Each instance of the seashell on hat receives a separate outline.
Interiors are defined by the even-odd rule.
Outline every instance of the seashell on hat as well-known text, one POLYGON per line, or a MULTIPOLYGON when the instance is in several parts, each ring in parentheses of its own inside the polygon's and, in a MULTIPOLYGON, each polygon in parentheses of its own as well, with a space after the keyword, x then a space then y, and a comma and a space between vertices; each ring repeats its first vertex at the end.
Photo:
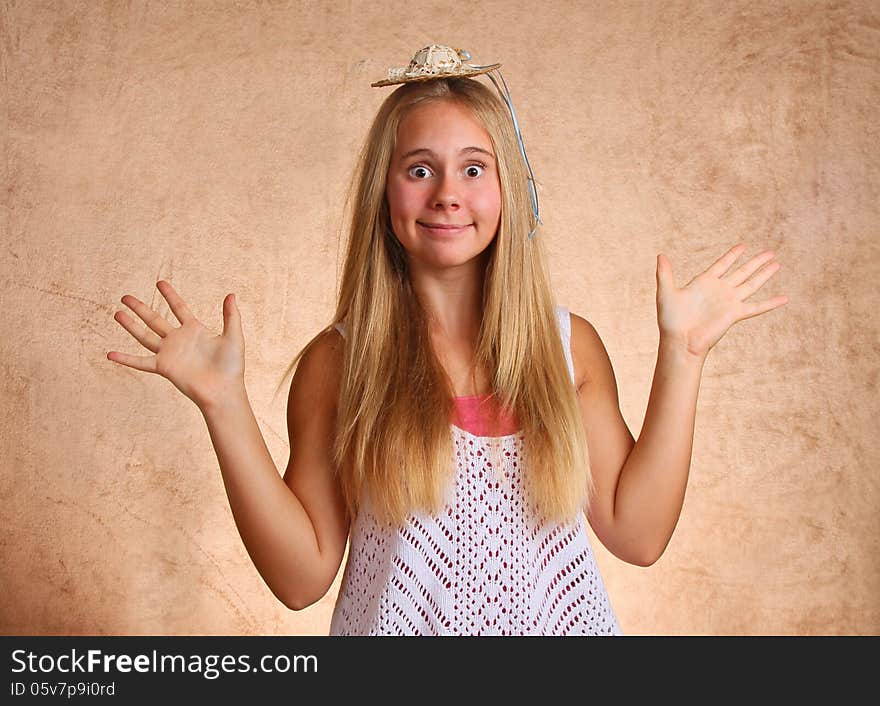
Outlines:
POLYGON ((443 78, 472 76, 487 73, 501 67, 500 63, 483 66, 474 66, 462 62, 470 60, 471 56, 467 51, 437 44, 433 44, 417 51, 407 67, 396 67, 387 69, 387 78, 370 84, 374 87, 443 78))

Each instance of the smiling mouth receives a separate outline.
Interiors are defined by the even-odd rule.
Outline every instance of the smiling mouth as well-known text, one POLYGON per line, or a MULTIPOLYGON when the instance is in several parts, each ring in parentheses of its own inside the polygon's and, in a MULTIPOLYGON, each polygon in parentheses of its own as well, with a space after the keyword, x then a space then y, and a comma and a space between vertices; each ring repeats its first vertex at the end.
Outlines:
POLYGON ((448 234, 460 232, 470 227, 473 224, 467 224, 458 226, 450 225, 430 225, 420 222, 416 222, 422 227, 432 232, 441 233, 448 233, 448 234))

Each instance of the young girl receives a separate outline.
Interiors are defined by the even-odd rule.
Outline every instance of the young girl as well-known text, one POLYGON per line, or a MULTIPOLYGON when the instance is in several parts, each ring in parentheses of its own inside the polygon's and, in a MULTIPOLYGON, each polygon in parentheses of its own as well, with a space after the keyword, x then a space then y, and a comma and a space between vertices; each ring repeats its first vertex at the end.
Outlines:
POLYGON ((769 250, 734 268, 745 247, 738 244, 682 289, 675 286, 669 260, 657 257, 658 358, 644 425, 637 444, 620 414, 615 377, 603 343, 589 321, 555 304, 538 224, 537 201, 512 102, 472 77, 498 68, 463 64, 468 54, 433 44, 417 53, 408 69, 392 69, 382 85, 401 83, 382 104, 371 126, 353 183, 355 200, 338 304, 332 322, 295 357, 287 410, 291 458, 282 480, 260 433, 244 385, 244 337, 234 294, 224 298, 222 336, 211 335, 167 281, 156 284, 182 326, 176 327, 130 294, 121 298, 150 328, 145 333, 122 311, 115 319, 155 356, 137 357, 111 351, 109 360, 170 379, 204 414, 238 530, 258 571, 279 600, 296 611, 312 605, 330 590, 350 539, 348 559, 331 624, 331 634, 518 635, 622 634, 587 538, 586 520, 607 549, 626 563, 649 567, 665 551, 681 512, 690 462, 698 388, 706 355, 733 323, 784 305, 786 296, 755 304, 746 302, 780 267, 769 250))

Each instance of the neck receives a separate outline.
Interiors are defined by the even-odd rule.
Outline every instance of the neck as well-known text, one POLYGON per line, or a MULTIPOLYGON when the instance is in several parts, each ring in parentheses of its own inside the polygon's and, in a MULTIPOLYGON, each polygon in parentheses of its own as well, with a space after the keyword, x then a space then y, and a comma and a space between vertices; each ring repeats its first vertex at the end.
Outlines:
POLYGON ((482 320, 483 280, 483 269, 478 262, 474 261, 458 268, 451 268, 438 272, 434 271, 429 273, 410 270, 413 288, 427 316, 430 336, 436 340, 475 344, 478 336, 482 320))

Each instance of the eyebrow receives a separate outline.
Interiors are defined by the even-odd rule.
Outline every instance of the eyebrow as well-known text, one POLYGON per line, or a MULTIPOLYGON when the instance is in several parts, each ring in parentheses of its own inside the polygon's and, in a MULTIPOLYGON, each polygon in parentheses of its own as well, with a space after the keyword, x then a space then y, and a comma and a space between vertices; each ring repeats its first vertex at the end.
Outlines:
MULTIPOLYGON (((467 154, 476 152, 484 154, 494 159, 495 155, 483 148, 475 146, 470 146, 468 147, 464 147, 460 152, 460 154, 467 154)), ((427 148, 417 148, 406 153, 399 159, 402 161, 417 154, 427 154, 433 156, 437 155, 431 150, 427 148)))

